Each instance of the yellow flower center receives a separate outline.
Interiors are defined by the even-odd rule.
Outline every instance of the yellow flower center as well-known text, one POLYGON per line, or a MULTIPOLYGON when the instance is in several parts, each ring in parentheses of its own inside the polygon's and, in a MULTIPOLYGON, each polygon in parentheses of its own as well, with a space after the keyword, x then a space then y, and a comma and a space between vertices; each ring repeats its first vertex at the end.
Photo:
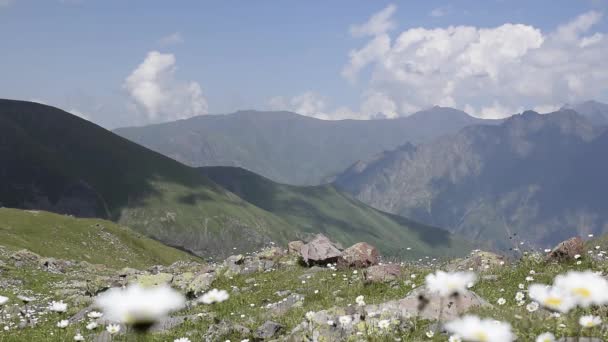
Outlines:
POLYGON ((479 331, 474 334, 474 335, 476 339, 480 342, 485 342, 489 341, 488 335, 484 332, 483 331, 479 331))
POLYGON ((586 288, 582 288, 582 287, 580 288, 575 288, 573 291, 573 293, 582 297, 587 298, 591 296, 591 291, 590 291, 586 288))
POLYGON ((549 297, 544 301, 544 305, 550 307, 556 307, 562 304, 562 302, 563 302, 561 298, 553 297, 549 297))

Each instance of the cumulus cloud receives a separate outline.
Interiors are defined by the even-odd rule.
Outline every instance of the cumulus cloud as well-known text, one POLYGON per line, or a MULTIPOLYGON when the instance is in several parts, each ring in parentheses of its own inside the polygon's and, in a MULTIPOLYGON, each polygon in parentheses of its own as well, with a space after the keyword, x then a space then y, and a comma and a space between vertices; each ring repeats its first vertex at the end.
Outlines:
POLYGON ((432 17, 442 17, 448 14, 449 8, 447 7, 437 7, 439 8, 435 8, 428 14, 432 17))
POLYGON ((174 45, 183 43, 184 39, 182 35, 178 32, 173 32, 175 33, 170 34, 159 39, 158 43, 162 46, 174 45))
POLYGON ((200 85, 193 81, 181 81, 175 78, 176 60, 173 54, 164 54, 157 51, 153 51, 148 53, 145 59, 125 80, 124 87, 131 97, 138 112, 143 114, 147 122, 157 122, 182 119, 198 115, 207 114, 208 108, 207 100, 203 95, 200 85))
POLYGON ((369 36, 373 36, 384 33, 392 29, 396 26, 395 22, 392 20, 392 16, 396 10, 396 6, 392 4, 375 14, 365 23, 361 25, 351 25, 350 31, 352 35, 358 37, 369 36))
POLYGON ((601 19, 601 13, 594 11, 582 14, 546 33, 532 25, 508 23, 494 27, 454 26, 435 28, 410 28, 392 37, 388 31, 396 27, 392 17, 397 7, 391 5, 371 17, 367 23, 351 27, 351 34, 356 37, 369 36, 368 41, 361 47, 350 52, 348 62, 342 70, 343 77, 352 82, 362 77, 362 70, 370 69, 370 77, 365 80, 367 88, 361 109, 371 114, 373 106, 392 115, 406 114, 435 105, 451 106, 463 109, 479 117, 498 118, 513 114, 524 108, 557 108, 566 102, 574 103, 589 98, 595 98, 608 91, 608 64, 604 61, 608 52, 608 43, 602 32, 591 32, 594 27, 601 19))

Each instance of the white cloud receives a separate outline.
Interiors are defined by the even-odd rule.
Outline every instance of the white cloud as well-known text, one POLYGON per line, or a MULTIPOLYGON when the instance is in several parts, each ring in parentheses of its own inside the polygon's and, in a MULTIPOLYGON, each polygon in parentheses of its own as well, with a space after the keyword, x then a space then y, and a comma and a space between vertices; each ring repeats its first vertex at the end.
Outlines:
POLYGON ((207 99, 203 96, 201 86, 195 81, 180 81, 175 78, 175 56, 171 54, 164 54, 157 51, 153 51, 148 53, 145 59, 125 80, 124 87, 132 98, 139 113, 143 113, 147 122, 156 122, 182 119, 198 115, 207 114, 208 108, 207 99))
POLYGON ((437 7, 439 8, 435 8, 428 14, 432 17, 442 17, 448 14, 449 8, 447 7, 437 7))
POLYGON ((178 32, 173 32, 175 33, 170 34, 159 39, 158 43, 162 46, 174 45, 183 43, 184 39, 182 35, 178 32))
POLYGON ((524 24, 504 24, 496 27, 452 26, 440 28, 410 28, 391 38, 387 31, 396 26, 391 17, 396 8, 392 5, 372 16, 366 24, 351 27, 351 34, 358 36, 371 36, 363 46, 349 53, 349 61, 342 70, 343 77, 350 81, 363 77, 363 70, 370 69, 361 112, 372 113, 374 107, 396 115, 409 113, 438 104, 463 109, 482 117, 504 117, 515 113, 524 108, 557 108, 566 102, 574 103, 589 98, 596 98, 608 91, 608 64, 604 61, 608 53, 608 43, 601 32, 590 32, 601 17, 601 13, 592 11, 581 15, 551 31, 545 32, 533 26, 524 24))
POLYGON ((392 19, 392 16, 396 10, 396 6, 392 4, 375 14, 365 23, 361 25, 351 25, 350 31, 352 35, 358 37, 369 36, 373 36, 385 33, 395 27, 395 23, 392 19))

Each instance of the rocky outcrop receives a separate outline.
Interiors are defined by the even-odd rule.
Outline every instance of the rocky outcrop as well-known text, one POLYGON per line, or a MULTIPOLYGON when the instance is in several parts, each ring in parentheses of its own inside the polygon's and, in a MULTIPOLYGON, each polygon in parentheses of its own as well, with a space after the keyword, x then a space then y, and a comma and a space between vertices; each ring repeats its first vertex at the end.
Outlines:
POLYGON ((584 255, 584 244, 583 240, 579 237, 574 237, 560 243, 547 255, 547 259, 551 261, 559 261, 574 260, 576 255, 584 255))
POLYGON ((311 241, 301 247, 300 254, 305 263, 309 265, 333 263, 338 261, 338 260, 342 254, 338 247, 324 235, 319 234, 311 241))
POLYGON ((494 270, 498 267, 505 265, 507 261, 503 256, 493 253, 485 251, 475 250, 468 256, 464 258, 451 261, 446 267, 448 271, 465 271, 486 272, 490 270, 494 270))
POLYGON ((377 249, 373 246, 367 243, 363 242, 359 242, 348 248, 343 251, 341 256, 338 260, 338 264, 340 267, 363 268, 378 264, 379 260, 379 253, 377 249))
POLYGON ((378 265, 372 266, 365 270, 364 277, 367 282, 389 282, 394 281, 400 278, 402 274, 400 266, 395 264, 386 264, 382 265, 378 265))

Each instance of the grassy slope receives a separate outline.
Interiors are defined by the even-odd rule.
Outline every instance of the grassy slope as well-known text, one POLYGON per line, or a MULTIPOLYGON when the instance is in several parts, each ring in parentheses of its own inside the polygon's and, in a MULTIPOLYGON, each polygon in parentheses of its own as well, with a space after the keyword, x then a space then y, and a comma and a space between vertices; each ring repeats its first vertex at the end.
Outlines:
POLYGON ((148 267, 157 264, 167 265, 179 260, 197 260, 196 258, 182 251, 164 245, 156 241, 143 236, 125 227, 119 226, 111 222, 98 219, 82 219, 40 211, 28 211, 5 208, 0 208, 0 244, 13 250, 27 249, 43 256, 72 260, 80 260, 117 268, 128 266, 138 268, 148 267))
POLYGON ((0 188, 0 203, 6 207, 47 209, 55 212, 70 213, 70 208, 92 205, 67 201, 68 205, 58 206, 74 184, 85 184, 91 188, 97 202, 89 215, 113 220, 174 246, 179 246, 200 255, 228 255, 236 245, 241 251, 257 249, 269 240, 285 242, 288 234, 287 225, 283 220, 240 199, 201 175, 198 171, 120 137, 96 125, 53 107, 29 102, 0 100, 0 175, 4 176, 0 188))
POLYGON ((331 186, 300 187, 280 184, 241 168, 223 167, 210 167, 199 169, 209 178, 248 201, 284 219, 303 233, 312 233, 323 232, 346 246, 359 241, 364 241, 374 244, 386 255, 397 255, 405 257, 433 255, 431 256, 451 256, 464 254, 471 249, 471 245, 437 228, 420 224, 401 217, 378 211, 338 191, 331 186), (405 249, 411 247, 410 251, 405 249))

